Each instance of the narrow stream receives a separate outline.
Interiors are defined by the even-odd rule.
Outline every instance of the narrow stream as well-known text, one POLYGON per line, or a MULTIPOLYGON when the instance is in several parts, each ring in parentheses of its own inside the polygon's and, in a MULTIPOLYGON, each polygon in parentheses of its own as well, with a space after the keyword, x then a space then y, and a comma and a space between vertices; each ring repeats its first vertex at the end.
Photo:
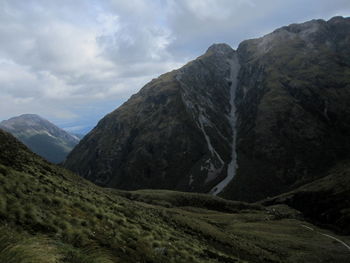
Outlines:
POLYGON ((236 122, 237 118, 236 114, 235 97, 237 85, 237 79, 240 67, 236 53, 234 57, 229 62, 231 66, 230 79, 231 83, 230 90, 230 101, 231 109, 228 118, 231 126, 232 132, 232 143, 231 162, 228 164, 227 175, 223 180, 211 189, 210 194, 215 195, 219 194, 229 183, 234 177, 236 173, 237 165, 236 142, 236 134, 237 136, 236 127, 236 122))

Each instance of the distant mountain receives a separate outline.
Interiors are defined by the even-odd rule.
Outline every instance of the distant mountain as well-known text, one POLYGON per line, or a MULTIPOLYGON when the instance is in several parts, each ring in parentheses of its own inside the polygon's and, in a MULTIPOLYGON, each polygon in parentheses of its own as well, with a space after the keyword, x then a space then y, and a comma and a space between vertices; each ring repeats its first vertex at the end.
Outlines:
POLYGON ((50 122, 35 114, 26 114, 6 120, 5 120, 0 123, 0 128, 5 130, 11 133, 26 145, 34 152, 51 162, 55 163, 59 163, 65 160, 65 159, 68 154, 79 141, 78 137, 70 134, 56 126, 50 122))
POLYGON ((327 175, 327 171, 340 161, 350 157, 350 18, 336 17, 328 21, 318 20, 283 27, 261 38, 243 41, 236 51, 226 44, 216 44, 210 47, 205 54, 181 68, 165 74, 147 84, 118 109, 104 117, 68 156, 65 166, 92 181, 104 186, 126 189, 158 188, 211 193, 238 200, 254 201, 286 192, 327 175))

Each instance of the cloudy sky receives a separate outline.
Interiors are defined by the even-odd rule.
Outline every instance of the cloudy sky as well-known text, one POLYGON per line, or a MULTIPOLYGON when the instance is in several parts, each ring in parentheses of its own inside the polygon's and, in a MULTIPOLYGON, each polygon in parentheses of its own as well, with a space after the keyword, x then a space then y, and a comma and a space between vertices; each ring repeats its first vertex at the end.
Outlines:
POLYGON ((0 120, 26 113, 36 113, 71 131, 82 132, 94 126, 100 118, 116 108, 151 79, 165 72, 179 67, 188 61, 202 54, 212 43, 225 42, 236 48, 241 41, 250 38, 259 37, 279 27, 296 22, 301 22, 316 18, 328 19, 335 15, 350 16, 350 0, 345 0, 0 0, 0 120))

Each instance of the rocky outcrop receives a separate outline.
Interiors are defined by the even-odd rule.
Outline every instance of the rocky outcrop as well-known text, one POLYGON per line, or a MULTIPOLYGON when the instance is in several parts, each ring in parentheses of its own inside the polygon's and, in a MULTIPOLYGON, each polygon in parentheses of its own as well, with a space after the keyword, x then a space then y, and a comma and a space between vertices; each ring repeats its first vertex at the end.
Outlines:
POLYGON ((163 188, 190 191, 209 192, 233 199, 254 201, 287 191, 326 175, 326 170, 340 160, 347 158, 350 147, 350 53, 350 18, 336 17, 328 21, 316 20, 281 28, 261 38, 242 42, 236 51, 224 44, 212 45, 204 55, 189 63, 182 68, 163 75, 149 83, 119 108, 101 120, 94 130, 88 134, 72 152, 65 163, 66 167, 101 185, 127 189, 152 188, 163 188))

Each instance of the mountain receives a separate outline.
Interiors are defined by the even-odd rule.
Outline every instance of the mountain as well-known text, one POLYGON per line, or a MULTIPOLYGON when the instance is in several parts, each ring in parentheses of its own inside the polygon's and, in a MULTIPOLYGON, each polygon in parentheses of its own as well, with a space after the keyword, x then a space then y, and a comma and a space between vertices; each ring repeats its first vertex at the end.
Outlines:
POLYGON ((262 204, 267 205, 287 204, 289 206, 302 212, 305 217, 315 222, 324 227, 331 228, 336 231, 349 235, 350 233, 350 208, 350 162, 347 160, 340 163, 333 168, 329 170, 328 174, 324 177, 302 186, 290 192, 284 193, 278 196, 266 199, 261 202, 262 204))
POLYGON ((51 162, 55 163, 59 163, 65 160, 65 159, 68 154, 79 141, 77 137, 68 133, 46 120, 35 114, 25 114, 20 116, 11 118, 9 120, 5 120, 0 123, 0 128, 5 130, 11 133, 26 145, 34 152, 51 162))
POLYGON ((214 45, 202 56, 196 60, 191 62, 181 69, 165 74, 146 85, 138 94, 134 95, 118 109, 105 117, 98 124, 81 142, 73 151, 65 162, 65 166, 86 178, 101 185, 126 189, 155 188, 208 192, 218 181, 226 175, 227 165, 230 161, 232 139, 230 135, 232 131, 231 120, 230 88, 233 84, 231 79, 237 66, 237 54, 228 45, 214 45))
POLYGON ((236 92, 237 122, 237 148, 238 168, 236 177, 224 191, 222 196, 243 200, 256 200, 288 191, 326 175, 330 169, 340 161, 348 159, 350 146, 350 53, 347 47, 350 43, 350 18, 335 17, 328 21, 314 20, 301 24, 294 24, 281 28, 262 38, 242 42, 238 49, 242 66, 239 76, 240 84, 236 92))
POLYGON ((65 162, 65 166, 83 177, 103 186, 125 189, 157 188, 210 193, 237 200, 254 201, 286 192, 327 175, 327 171, 340 161, 348 158, 350 150, 350 62, 350 18, 334 17, 328 21, 318 20, 283 27, 261 38, 243 41, 236 51, 226 44, 215 44, 203 55, 179 69, 165 74, 147 84, 120 107, 103 118, 98 124, 72 151, 65 162))
POLYGON ((33 154, 29 149, 10 134, 0 129, 0 262, 33 263, 66 263, 85 262, 96 263, 129 262, 179 263, 184 262, 204 263, 225 262, 348 262, 349 250, 342 242, 350 243, 349 236, 340 236, 306 222, 299 212, 284 205, 267 206, 227 200, 211 195, 188 193, 160 190, 147 190, 130 192, 98 187, 82 178, 33 154))

